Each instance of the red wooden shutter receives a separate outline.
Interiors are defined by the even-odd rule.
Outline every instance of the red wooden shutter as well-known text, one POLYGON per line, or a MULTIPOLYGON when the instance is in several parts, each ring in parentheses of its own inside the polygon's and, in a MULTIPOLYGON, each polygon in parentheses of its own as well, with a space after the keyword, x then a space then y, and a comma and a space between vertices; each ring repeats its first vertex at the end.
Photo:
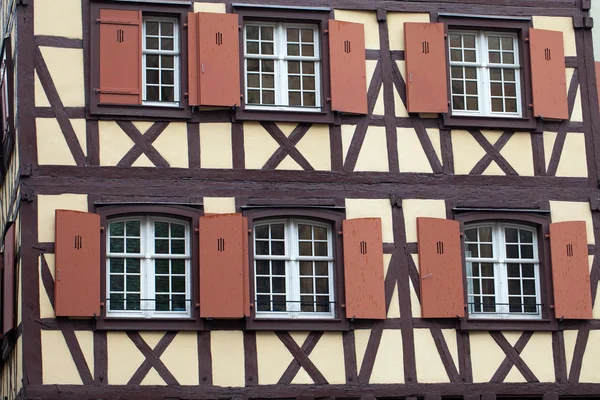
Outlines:
POLYGON ((189 85, 189 105, 228 106, 240 105, 240 69, 239 46, 239 24, 238 15, 234 14, 204 13, 188 13, 188 44, 189 50, 188 63, 189 85))
POLYGON ((330 79, 331 85, 331 101, 333 110, 348 113, 364 114, 368 113, 367 100, 366 73, 364 28, 363 24, 329 20, 330 79))
POLYGON ((418 251, 421 286, 421 305, 423 318, 449 318, 464 317, 465 313, 461 247, 460 232, 460 225, 458 221, 433 218, 417 218, 418 251))
POLYGON ((444 23, 406 23, 404 25, 405 35, 405 44, 407 107, 408 112, 415 113, 448 113, 447 67, 444 23))
POLYGON ((4 238, 4 257, 3 280, 3 328, 2 332, 5 334, 15 327, 15 267, 14 263, 15 257, 15 224, 13 223, 7 231, 4 238))
POLYGON ((201 217, 199 225, 200 261, 200 316, 218 318, 241 318, 249 314, 249 298, 245 296, 248 292, 244 287, 246 280, 248 259, 247 248, 248 234, 247 219, 239 214, 214 214, 201 217))
POLYGON ((343 221, 343 237, 345 282, 346 316, 349 318, 386 319, 386 308, 384 287, 382 232, 381 218, 363 218, 343 221))
POLYGON ((588 249, 586 231, 586 223, 582 221, 570 221, 550 224, 550 237, 555 314, 556 318, 575 319, 592 319, 591 285, 590 281, 588 259, 588 249))
POLYGON ((100 103, 129 104, 142 104, 142 81, 141 74, 142 66, 141 57, 142 15, 141 11, 122 10, 100 9, 100 18, 96 20, 100 25, 100 86, 98 90, 100 103))
POLYGON ((565 70, 565 58, 562 32, 529 28, 530 40, 530 51, 532 75, 533 99, 534 116, 555 119, 569 119, 565 70))
POLYGON ((55 255, 56 259, 55 284, 55 316, 86 317, 100 316, 100 261, 101 257, 100 216, 92 213, 68 210, 56 210, 55 235, 55 255))

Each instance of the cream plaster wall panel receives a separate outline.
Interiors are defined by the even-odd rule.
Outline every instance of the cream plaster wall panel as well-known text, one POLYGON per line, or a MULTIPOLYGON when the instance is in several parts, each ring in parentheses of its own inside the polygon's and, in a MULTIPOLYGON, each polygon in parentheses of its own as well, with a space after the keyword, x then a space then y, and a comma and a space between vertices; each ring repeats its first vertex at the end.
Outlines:
POLYGON ((288 155, 287 155, 276 168, 278 170, 303 170, 303 168, 293 159, 288 155))
POLYGON ((295 123, 278 122, 280 123, 276 123, 277 127, 284 133, 286 137, 289 137, 293 130, 299 125, 295 123))
POLYGON ((42 352, 43 384, 70 384, 81 385, 82 382, 72 357, 69 351, 65 340, 61 331, 51 331, 41 330, 42 352))
POLYGON ((426 155, 414 129, 412 128, 397 128, 397 146, 400 171, 403 172, 413 172, 432 173, 432 170, 426 155))
MULTIPOLYGON (((592 318, 595 319, 600 319, 600 302, 595 302, 593 309, 593 314, 592 318)), ((597 286, 597 290, 600 290, 600 281, 597 286)), ((591 256, 590 258, 592 258, 591 256)))
POLYGON ((307 337, 308 337, 309 333, 308 331, 292 331, 294 332, 289 332, 293 340, 300 346, 302 346, 307 337))
POLYGON ((140 332, 140 335, 142 338, 150 348, 154 349, 159 342, 163 337, 165 333, 166 332, 140 332))
POLYGON ((339 332, 325 332, 322 336, 318 343, 311 353, 309 357, 330 384, 346 384, 342 334, 339 332))
POLYGON ((382 226, 382 239, 384 243, 394 243, 393 232, 393 227, 391 203, 389 199, 345 199, 346 213, 346 219, 366 218, 369 217, 381 218, 382 226))
POLYGON ((513 366, 509 371, 509 372, 504 380, 504 382, 509 383, 523 383, 527 382, 526 380, 521 373, 517 368, 513 366))
POLYGON ((91 375, 94 376, 94 333, 91 331, 75 331, 75 335, 77 339, 85 359, 86 363, 90 370, 91 375))
POLYGON ((436 345, 429 329, 415 329, 414 331, 415 352, 418 356, 416 358, 416 369, 419 383, 441 383, 450 382, 442 361, 437 350, 436 345))
POLYGON ((369 383, 373 384, 398 383, 404 383, 402 339, 401 330, 383 330, 380 345, 375 360, 371 377, 369 383))
POLYGON ((87 128, 85 119, 70 119, 71 124, 74 130, 79 143, 84 155, 87 155, 87 128))
POLYGON ((199 379, 197 341, 197 336, 196 332, 188 332, 180 331, 175 337, 172 342, 167 348, 160 358, 168 369, 181 385, 199 385, 199 379))
POLYGON ((356 125, 342 125, 341 128, 341 134, 343 153, 343 159, 344 163, 346 162, 346 158, 348 150, 350 146, 355 131, 357 127, 356 125))
POLYGON ((567 133, 559 164, 557 169, 556 176, 573 177, 587 177, 587 160, 585 148, 585 138, 583 133, 567 133))
MULTIPOLYGON (((68 49, 60 48, 40 47, 41 51, 61 100, 64 106, 81 107, 85 106, 84 91, 83 60, 83 49, 68 49)), ((59 19, 64 21, 64 16, 59 19)), ((48 20, 53 22, 55 20, 48 20)))
POLYGON ((155 148, 167 161, 171 167, 180 168, 189 168, 188 158, 187 125, 185 122, 171 122, 161 134, 153 143, 155 148))
POLYGON ((464 130, 451 130, 455 174, 468 174, 480 159, 485 155, 485 151, 471 135, 470 133, 464 130))
POLYGON ((377 96, 377 98, 374 106, 372 115, 376 115, 381 116, 385 115, 384 95, 384 91, 383 86, 382 86, 377 96))
POLYGON ((257 354, 258 373, 259 385, 276 384, 279 380, 289 364, 293 359, 291 353, 273 332, 256 332, 257 354))
POLYGON ((502 131, 488 130, 480 130, 483 135, 492 145, 496 143, 502 135, 503 133, 502 131))
POLYGON ((199 12, 222 13, 226 13, 226 4, 224 3, 211 3, 199 2, 195 2, 194 5, 194 12, 199 12))
MULTIPOLYGON (((389 172, 387 143, 385 127, 369 127, 367 131, 359 153, 357 161, 354 170, 357 171, 376 171, 389 172)), ((345 153, 347 153, 351 140, 344 134, 348 132, 342 131, 342 140, 344 147, 345 153)), ((392 149, 392 151, 397 151, 396 149, 392 149)))
MULTIPOLYGON (((201 168, 208 168, 229 169, 233 167, 231 123, 207 123, 205 124, 200 124, 200 142, 201 168)), ((246 163, 248 163, 248 153, 246 153, 246 163)), ((248 140, 248 136, 245 133, 245 140, 248 140)), ((248 126, 245 123, 245 128, 248 126)))
POLYGON ((483 171, 482 175, 506 175, 504 172, 498 165, 495 161, 492 161, 488 167, 483 171))
POLYGON ((533 16, 533 27, 537 29, 543 29, 559 31, 563 31, 563 36, 565 51, 565 56, 576 56, 576 44, 572 18, 568 17, 555 17, 537 16, 533 16))
POLYGON ((402 199, 402 208, 404 213, 406 236, 407 242, 417 242, 417 217, 429 217, 446 219, 446 212, 444 200, 434 200, 412 199, 402 199))
POLYGON ((376 67, 378 62, 377 60, 366 60, 366 78, 367 88, 370 87, 371 82, 373 78, 376 67))
POLYGON ((558 134, 559 133, 555 132, 544 131, 543 134, 544 150, 546 170, 547 170, 549 165, 554 146, 558 134))
MULTIPOLYGON (((563 330, 565 349, 565 358, 567 366, 567 376, 569 375, 572 362, 574 355, 574 350, 578 334, 578 330, 563 330)), ((589 337, 588 340, 589 343, 589 337)))
POLYGON ((87 195, 73 194, 62 194, 60 195, 38 195, 38 242, 54 242, 55 236, 55 209, 61 209, 83 211, 88 212, 87 195))
POLYGON ((392 294, 390 305, 386 316, 388 319, 393 318, 400 318, 401 314, 400 313, 399 301, 398 286, 397 284, 394 285, 393 296, 392 294))
POLYGON ((535 332, 525 348, 521 353, 521 357, 540 381, 541 382, 555 382, 555 376, 552 343, 552 334, 549 332, 535 332))
POLYGON ((125 385, 145 360, 145 358, 136 346, 129 338, 125 332, 107 332, 108 381, 112 385, 125 385))
MULTIPOLYGON (((431 128, 432 129, 426 129, 426 131, 428 135, 433 147, 440 162, 442 162, 441 147, 441 139, 439 129, 435 129, 431 128)), ((437 119, 437 115, 436 113, 436 117, 437 119)))
POLYGON ((81 0, 35 0, 34 5, 34 31, 35 35, 41 35, 58 36, 82 39, 82 4, 81 0), (57 24, 56 21, 62 21, 57 24))
POLYGON ((442 329, 442 334, 445 340, 449 351, 458 372, 459 368, 458 361, 459 361, 458 356, 458 347, 456 334, 456 330, 452 329, 442 329))
MULTIPOLYGON (((573 122, 582 122, 583 120, 582 108, 581 97, 581 91, 580 86, 577 90, 575 99, 574 103, 574 107, 571 116, 570 121, 573 122)), ((568 79, 567 82, 571 82, 568 79)))
POLYGON ((134 126, 142 135, 146 133, 154 124, 154 122, 146 121, 133 121, 132 123, 134 126))
POLYGON ((405 39, 404 36, 404 22, 423 22, 430 23, 430 17, 428 13, 404 13, 392 12, 387 14, 387 19, 389 42, 390 50, 404 50, 405 39))
POLYGON ((114 121, 99 121, 99 144, 100 166, 116 166, 126 153, 133 147, 134 143, 114 121))
POLYGON ((211 349, 213 366, 213 384, 217 386, 234 387, 241 387, 245 386, 245 367, 243 339, 243 331, 211 331, 211 349))
MULTIPOLYGON (((410 288, 411 306, 411 310, 413 318, 421 318, 422 316, 420 301, 412 281, 409 282, 410 288)), ((418 268, 418 263, 417 266, 418 268)))
POLYGON ((534 176, 533 158, 531 142, 531 134, 526 132, 516 132, 505 145, 500 152, 500 153, 516 171, 520 176, 534 176))
POLYGON ((326 125, 313 125, 296 145, 298 150, 307 160, 315 170, 323 170, 327 171, 331 170, 331 161, 330 144, 329 127, 326 125))
POLYGON ((380 49, 379 38, 379 28, 375 12, 341 10, 337 9, 333 11, 335 20, 338 20, 350 22, 360 23, 364 25, 365 39, 365 45, 366 49, 380 49))
POLYGON ((261 169, 274 152, 280 147, 279 145, 263 127, 258 122, 246 122, 244 125, 244 139, 245 165, 247 169, 261 169))
MULTIPOLYGON (((41 255, 39 258, 39 294, 40 314, 40 318, 55 318, 55 314, 52 305, 51 300, 48 295, 43 284, 42 276, 41 272, 42 270, 41 259, 41 255)), ((55 268, 54 263, 54 255, 52 254, 53 261, 51 267, 49 263, 48 264, 52 274, 54 275, 55 268)), ((49 254, 45 254, 46 258, 49 254)))
POLYGON ((36 125, 37 147, 38 161, 40 165, 76 165, 75 161, 59 125, 55 118, 36 118, 36 125))
POLYGON ((35 73, 34 94, 35 92, 35 106, 38 107, 50 107, 50 104, 38 76, 37 71, 35 73))
POLYGON ((589 382, 598 383, 600 380, 600 357, 597 355, 600 354, 600 331, 594 330, 590 330, 589 336, 585 352, 583 357, 580 377, 579 382, 589 382))
POLYGON ((489 333, 485 332, 471 332, 469 335, 470 339, 471 355, 473 376, 474 382, 489 382, 500 365, 505 358, 505 354, 502 350, 496 343, 489 333))
POLYGON ((141 383, 141 385, 166 385, 166 383, 158 373, 155 368, 151 368, 148 372, 144 378, 141 383))
POLYGON ((370 329, 358 329, 354 331, 355 341, 355 346, 357 363, 357 367, 359 372, 363 361, 371 331, 370 329))
POLYGON ((516 332, 504 331, 506 332, 502 332, 502 333, 509 343, 510 344, 514 347, 521 336, 523 334, 520 332, 516 332))
POLYGON ((314 382, 312 378, 311 378, 303 367, 300 367, 300 368, 296 375, 292 381, 291 384, 295 385, 300 384, 314 384, 314 382))
POLYGON ((392 254, 384 254, 383 257, 384 277, 387 276, 387 271, 388 271, 391 259, 392 254))
POLYGON ((209 214, 236 213, 235 199, 234 197, 203 197, 203 207, 204 213, 209 214))
POLYGON ((594 244, 595 242, 592 217, 589 202, 570 202, 550 201, 551 216, 552 222, 575 221, 580 221, 582 220, 586 222, 586 228, 588 244, 594 244))
POLYGON ((154 163, 144 154, 141 154, 132 164, 133 167, 155 167, 154 163))

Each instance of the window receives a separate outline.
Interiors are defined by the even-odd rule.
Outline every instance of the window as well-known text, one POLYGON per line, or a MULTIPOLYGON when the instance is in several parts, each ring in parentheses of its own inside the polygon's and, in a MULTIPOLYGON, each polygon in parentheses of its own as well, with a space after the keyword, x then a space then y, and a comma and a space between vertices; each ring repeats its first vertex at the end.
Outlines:
POLYGON ((483 31, 449 31, 450 68, 452 108, 454 115, 492 116, 507 117, 521 117, 520 65, 517 35, 512 33, 499 33, 483 31))
POLYGON ((505 223, 483 223, 485 224, 465 225, 466 274, 469 317, 482 318, 542 318, 540 287, 540 278, 537 234, 533 228, 505 223))
POLYGON ((169 104, 178 105, 179 99, 179 41, 177 20, 173 18, 146 17, 143 21, 143 44, 142 48, 143 58, 143 80, 144 84, 143 93, 143 100, 145 105, 150 105, 158 103, 165 105, 169 104))
POLYGON ((275 220, 257 222, 254 226, 254 270, 256 294, 256 317, 285 318, 334 318, 334 263, 331 226, 320 222, 301 219, 279 219, 275 220))
POLYGON ((150 216, 141 216, 111 219, 108 224, 106 265, 107 317, 115 317, 166 318, 191 316, 190 228, 188 223, 181 220, 150 216))
POLYGON ((244 45, 245 95, 247 108, 262 106, 282 110, 320 111, 320 60, 319 29, 317 25, 256 22, 247 22, 244 27, 244 45))

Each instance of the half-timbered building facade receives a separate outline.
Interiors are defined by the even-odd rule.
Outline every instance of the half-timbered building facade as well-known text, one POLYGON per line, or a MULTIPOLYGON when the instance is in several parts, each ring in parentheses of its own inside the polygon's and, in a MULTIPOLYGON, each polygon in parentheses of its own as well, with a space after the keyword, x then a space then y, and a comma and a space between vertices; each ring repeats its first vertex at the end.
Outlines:
POLYGON ((1 0, 0 104, 2 109, 0 219, 2 229, 0 395, 3 399, 372 399, 421 399, 588 398, 600 395, 600 307, 597 296, 600 273, 600 118, 589 0, 315 0, 295 1, 273 0, 1 0))

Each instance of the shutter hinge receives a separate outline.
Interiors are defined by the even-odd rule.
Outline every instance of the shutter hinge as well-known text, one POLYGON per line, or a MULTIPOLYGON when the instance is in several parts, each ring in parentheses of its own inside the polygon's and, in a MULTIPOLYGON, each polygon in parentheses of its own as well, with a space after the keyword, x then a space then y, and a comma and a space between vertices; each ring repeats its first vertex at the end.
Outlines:
POLYGON ((324 31, 323 29, 323 34, 328 35, 329 31, 326 29, 324 31))
POLYGON ((199 233, 199 228, 194 228, 194 233, 197 234, 199 233))
POLYGON ((21 201, 32 202, 34 201, 34 197, 33 189, 28 187, 22 187, 21 190, 21 196, 20 194, 21 201))
POLYGON ((100 231, 103 232, 105 231, 105 227, 104 226, 100 226, 100 231))
POLYGON ((183 24, 183 29, 187 29, 188 28, 188 24, 186 23, 183 24))
POLYGON ((100 302, 100 304, 101 308, 105 307, 105 303, 104 302, 100 302))
POLYGON ((338 231, 338 236, 342 236, 343 235, 343 231, 338 231))
POLYGON ((21 163, 20 168, 20 176, 23 177, 27 177, 31 176, 33 168, 32 164, 21 163))

